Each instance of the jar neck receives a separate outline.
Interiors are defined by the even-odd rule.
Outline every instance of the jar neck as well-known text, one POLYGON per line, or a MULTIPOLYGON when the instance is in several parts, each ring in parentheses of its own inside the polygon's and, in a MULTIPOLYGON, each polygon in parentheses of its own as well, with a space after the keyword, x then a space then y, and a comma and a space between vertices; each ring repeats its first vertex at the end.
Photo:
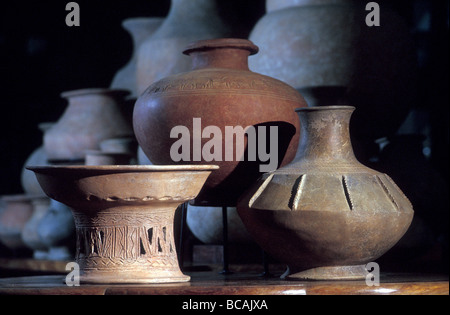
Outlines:
POLYGON ((240 39, 225 38, 223 39, 202 40, 191 44, 183 53, 192 57, 192 69, 195 70, 206 68, 220 68, 242 70, 249 70, 248 63, 248 58, 249 56, 258 52, 258 47, 254 45, 251 41, 240 39))
POLYGON ((297 110, 300 119, 301 129, 301 137, 296 159, 311 160, 318 162, 322 161, 327 163, 352 162, 357 162, 352 146, 350 138, 349 124, 354 108, 349 106, 325 106, 323 107, 314 107, 304 108, 297 110))

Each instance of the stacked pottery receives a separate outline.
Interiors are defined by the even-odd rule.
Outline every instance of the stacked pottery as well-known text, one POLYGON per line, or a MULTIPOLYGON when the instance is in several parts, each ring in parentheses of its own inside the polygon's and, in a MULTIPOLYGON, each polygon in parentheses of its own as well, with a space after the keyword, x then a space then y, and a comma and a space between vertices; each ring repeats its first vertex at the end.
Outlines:
POLYGON ((131 155, 126 153, 108 152, 103 151, 99 150, 90 150, 86 152, 85 161, 85 165, 128 165, 132 164, 132 159, 131 155))
POLYGON ((353 126, 358 137, 371 140, 386 136, 395 132, 403 121, 415 99, 416 57, 407 25, 399 15, 392 9, 387 1, 380 4, 381 27, 366 25, 366 17, 372 12, 365 9, 368 1, 348 0, 267 0, 267 14, 258 21, 248 38, 261 48, 261 53, 250 61, 250 68, 255 71, 282 80, 297 89, 308 98, 310 105, 328 105, 349 104, 358 108, 355 114, 353 126))
MULTIPOLYGON (((199 240, 205 244, 223 244, 223 226, 222 207, 205 207, 188 205, 188 209, 186 218, 186 222, 193 235, 199 240)), ((248 233, 239 216, 236 207, 227 207, 228 236, 228 242, 231 244, 254 244, 252 237, 248 233)))
POLYGON ((249 155, 256 154, 256 136, 252 139, 245 136, 244 128, 253 127, 258 132, 262 129, 258 145, 262 146, 261 141, 263 131, 269 130, 267 138, 274 139, 278 147, 268 149, 278 157, 273 169, 290 162, 293 158, 297 148, 299 123, 293 109, 307 105, 300 94, 289 86, 277 80, 249 71, 247 60, 250 55, 255 54, 259 49, 249 41, 241 39, 217 39, 194 42, 183 52, 192 57, 193 71, 167 77, 151 85, 136 102, 133 121, 136 137, 141 147, 150 161, 156 165, 189 164, 216 164, 221 167, 209 177, 202 190, 189 207, 187 214, 187 223, 193 234, 206 244, 221 243, 222 227, 222 206, 230 207, 229 240, 250 242, 240 219, 233 208, 237 199, 260 175, 261 164, 268 164, 268 160, 262 161, 259 157, 251 160, 249 155), (224 147, 223 155, 231 151, 232 158, 226 158, 222 155, 212 159, 205 157, 204 153, 212 134, 206 136, 201 126, 214 129, 218 139, 217 148, 208 150, 217 153, 224 147), (172 149, 176 141, 173 131, 182 127, 187 146, 193 145, 192 150, 184 146, 181 150, 185 157, 181 160, 174 158, 172 149), (242 132, 229 139, 226 133, 229 128, 241 129, 242 132), (239 140, 242 141, 243 152, 238 153, 239 140), (278 132, 271 135, 273 128, 278 132))
POLYGON ((242 39, 217 39, 194 42, 183 52, 192 58, 193 70, 167 77, 151 85, 137 100, 134 111, 133 121, 136 137, 145 154, 155 165, 188 164, 217 164, 221 168, 210 176, 193 204, 201 206, 235 206, 237 199, 246 188, 253 183, 266 168, 274 169, 289 162, 294 158, 298 143, 299 122, 293 109, 306 106, 304 99, 296 90, 281 81, 250 71, 248 67, 248 57, 257 53, 258 48, 249 41, 242 39), (274 159, 262 155, 270 151, 274 159), (266 144, 270 138, 270 147, 266 144))
POLYGON ((167 76, 190 70, 191 66, 191 60, 187 57, 182 55, 181 51, 192 41, 230 36, 232 32, 232 28, 219 14, 219 0, 172 0, 170 11, 160 28, 142 44, 138 52, 137 71, 137 91, 139 96, 151 84, 167 76))
MULTIPOLYGON (((23 189, 25 193, 33 195, 45 195, 37 181, 36 176, 30 171, 26 169, 26 166, 29 165, 43 166, 48 165, 48 161, 44 146, 42 145, 35 149, 27 159, 21 173, 21 184, 23 189)), ((44 134, 52 127, 54 123, 42 123, 37 126, 42 132, 44 134)))
POLYGON ((136 67, 138 55, 138 52, 143 42, 152 35, 163 22, 163 18, 152 17, 148 18, 140 17, 142 18, 130 18, 123 21, 122 25, 124 29, 128 31, 132 38, 133 44, 133 51, 132 56, 128 63, 116 73, 110 87, 112 89, 119 89, 130 90, 130 98, 137 98, 137 78, 136 67))
POLYGON ((275 171, 263 175, 248 192, 243 195, 238 204, 238 211, 245 225, 258 244, 269 254, 288 265, 287 277, 294 279, 364 279, 366 275, 365 265, 377 259, 395 245, 405 233, 410 225, 413 217, 413 206, 389 176, 369 168, 358 162, 353 153, 349 130, 349 123, 354 107, 345 106, 298 108, 302 128, 299 149, 295 160, 290 164, 275 171))

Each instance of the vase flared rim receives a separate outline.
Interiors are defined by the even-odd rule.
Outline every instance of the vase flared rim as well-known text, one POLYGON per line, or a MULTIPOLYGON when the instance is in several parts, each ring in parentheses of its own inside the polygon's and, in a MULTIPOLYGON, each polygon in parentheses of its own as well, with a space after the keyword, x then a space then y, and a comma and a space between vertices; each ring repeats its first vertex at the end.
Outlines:
POLYGON ((124 97, 130 94, 130 91, 123 89, 98 88, 86 88, 84 89, 80 89, 62 92, 61 95, 62 98, 67 98, 80 96, 96 94, 111 95, 119 97, 124 97))
POLYGON ((299 108, 295 109, 296 112, 305 112, 320 111, 339 110, 352 110, 352 111, 356 109, 354 106, 340 105, 332 105, 330 106, 315 106, 299 108))
POLYGON ((215 165, 67 165, 63 166, 27 166, 26 168, 36 173, 70 172, 79 172, 102 173, 131 173, 136 172, 140 173, 145 172, 172 172, 211 171, 219 169, 219 166, 215 165))
POLYGON ((187 46, 183 52, 183 54, 188 55, 195 51, 204 51, 212 49, 229 48, 240 49, 249 51, 251 56, 259 52, 259 48, 254 43, 249 40, 245 39, 235 38, 221 38, 217 39, 213 39, 201 40, 193 42, 187 45, 187 46))

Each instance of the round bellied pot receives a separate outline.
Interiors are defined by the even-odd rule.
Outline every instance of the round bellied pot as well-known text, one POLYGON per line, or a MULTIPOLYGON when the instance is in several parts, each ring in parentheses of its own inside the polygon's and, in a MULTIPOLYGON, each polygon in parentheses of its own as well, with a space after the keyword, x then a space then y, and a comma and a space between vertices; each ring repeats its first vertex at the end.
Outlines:
POLYGON ((286 276, 292 279, 364 279, 366 275, 365 265, 376 260, 396 244, 409 228, 413 217, 413 210, 410 202, 389 176, 364 166, 355 158, 350 140, 349 123, 354 107, 345 106, 298 108, 302 127, 300 144, 296 158, 291 164, 262 176, 250 190, 242 196, 238 204, 238 212, 249 232, 263 249, 281 262, 286 263, 289 267, 286 276))
POLYGON ((136 67, 139 50, 143 42, 153 34, 161 25, 165 18, 153 17, 138 17, 136 18, 130 18, 123 21, 122 24, 123 28, 128 31, 132 38, 133 42, 133 49, 132 56, 128 63, 116 73, 111 84, 110 88, 115 89, 124 89, 130 91, 130 97, 135 98, 138 96, 137 89, 137 76, 136 67))
POLYGON ((250 69, 283 81, 298 89, 313 89, 320 101, 319 105, 329 105, 350 104, 358 109, 354 116, 353 127, 358 132, 354 135, 360 138, 373 140, 390 135, 396 131, 407 116, 409 110, 417 100, 417 64, 412 36, 406 22, 393 8, 389 1, 379 1, 380 26, 367 26, 366 17, 374 12, 365 8, 369 1, 349 0, 266 0, 267 14, 260 19, 248 38, 261 48, 261 53, 249 61, 250 69), (319 97, 317 92, 324 93, 326 97, 319 97), (346 103, 339 102, 342 97, 346 103), (333 88, 345 88, 339 91, 333 88))
POLYGON ((138 52, 137 65, 137 89, 138 95, 145 91, 148 86, 159 80, 168 76, 190 70, 191 62, 188 57, 182 55, 181 51, 191 42, 199 40, 210 39, 230 36, 232 31, 232 26, 219 15, 219 0, 172 0, 169 14, 159 29, 142 44, 138 52))
POLYGON ((133 123, 137 140, 145 153, 153 164, 175 164, 179 163, 198 164, 217 164, 221 168, 210 176, 194 204, 200 206, 235 206, 236 200, 246 188, 258 178, 261 172, 275 169, 290 162, 294 158, 298 143, 299 122, 293 109, 306 106, 304 99, 296 90, 281 81, 250 71, 248 67, 248 56, 258 53, 258 47, 248 40, 230 38, 199 41, 188 46, 184 53, 192 57, 193 70, 168 77, 152 84, 137 100, 134 110, 133 123))
POLYGON ((49 161, 69 161, 72 163, 75 161, 84 161, 85 150, 98 150, 100 142, 109 138, 133 136, 130 114, 131 110, 127 110, 125 98, 130 92, 123 90, 119 90, 96 88, 91 89, 84 89, 62 93, 62 97, 68 99, 68 106, 60 119, 44 134, 44 147, 49 161))
POLYGON ((80 267, 80 283, 141 283, 182 282, 189 281, 190 277, 183 274, 179 267, 173 235, 174 212, 179 205, 195 197, 210 174, 218 166, 131 166, 75 166, 31 167, 43 189, 49 197, 64 203, 72 209, 76 225, 77 241, 76 261, 80 267))

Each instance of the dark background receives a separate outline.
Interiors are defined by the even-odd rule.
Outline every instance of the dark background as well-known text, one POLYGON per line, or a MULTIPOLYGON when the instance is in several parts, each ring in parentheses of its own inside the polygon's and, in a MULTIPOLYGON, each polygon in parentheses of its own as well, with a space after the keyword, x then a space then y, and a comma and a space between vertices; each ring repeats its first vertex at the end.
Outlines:
MULTIPOLYGON (((121 26, 122 20, 129 17, 150 16, 166 16, 170 6, 170 0, 112 0, 108 1, 86 0, 77 1, 81 10, 81 27, 67 27, 65 23, 67 1, 41 1, 27 0, 3 2, 0 8, 0 79, 0 195, 19 194, 23 192, 20 182, 20 173, 28 156, 42 143, 42 135, 37 127, 38 123, 57 121, 64 111, 66 104, 60 97, 61 92, 81 88, 108 87, 116 71, 126 64, 132 54, 132 43, 129 35, 121 26)), ((444 244, 444 256, 448 265, 448 213, 449 143, 448 55, 449 0, 404 0, 400 1, 388 1, 407 21, 415 41, 419 68, 419 95, 411 110, 412 118, 406 124, 406 129, 421 133, 425 138, 423 149, 426 155, 421 154, 416 158, 400 150, 389 152, 391 164, 383 166, 414 204, 415 208, 423 212, 427 223, 434 232, 433 237, 440 245, 444 244), (409 173, 420 174, 416 162, 426 163, 425 172, 432 174, 440 180, 430 180, 422 176, 410 177, 409 173), (426 184, 426 192, 420 189, 426 184)), ((250 29, 265 12, 265 0, 223 0, 223 14, 242 21, 250 29)))

